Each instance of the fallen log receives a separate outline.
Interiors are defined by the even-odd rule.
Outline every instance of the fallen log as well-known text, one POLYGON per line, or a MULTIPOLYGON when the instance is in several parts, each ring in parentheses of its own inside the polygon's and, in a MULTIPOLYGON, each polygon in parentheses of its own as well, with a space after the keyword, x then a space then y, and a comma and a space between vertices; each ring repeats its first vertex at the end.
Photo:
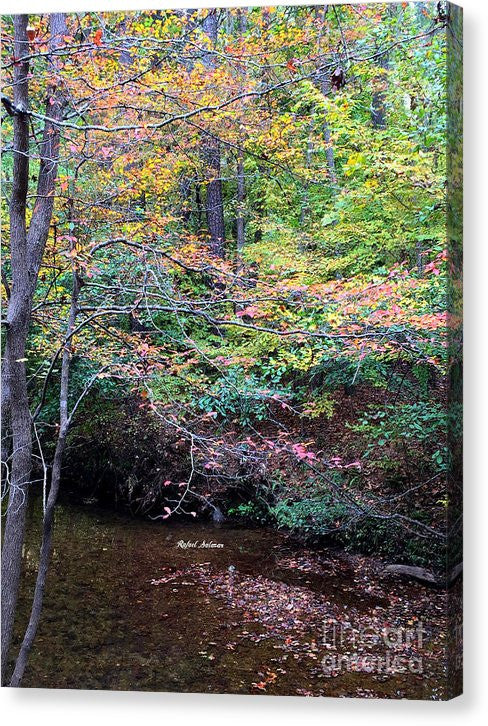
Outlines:
POLYGON ((463 570, 463 563, 461 562, 453 568, 446 579, 436 577, 431 571, 421 567, 398 564, 387 565, 383 570, 383 574, 397 575, 409 578, 438 587, 444 587, 452 585, 456 579, 460 576, 463 570))
POLYGON ((398 575, 414 579, 423 582, 436 585, 438 584, 437 579, 433 573, 421 567, 404 565, 399 564, 397 565, 387 565, 383 571, 386 574, 398 575))

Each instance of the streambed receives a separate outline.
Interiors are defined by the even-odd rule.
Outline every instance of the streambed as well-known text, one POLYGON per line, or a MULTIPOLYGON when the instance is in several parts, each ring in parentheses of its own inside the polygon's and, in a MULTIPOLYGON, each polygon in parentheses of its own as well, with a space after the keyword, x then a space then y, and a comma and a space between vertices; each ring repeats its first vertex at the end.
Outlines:
MULTIPOLYGON (((283 534, 268 530, 175 521, 148 522, 94 507, 63 503, 57 509, 54 549, 41 624, 23 683, 27 687, 169 691, 220 693, 442 699, 445 663, 446 594, 420 585, 382 577, 375 562, 367 558, 326 550, 316 551, 298 546, 283 534)), ((30 513, 24 559, 26 578, 21 595, 18 634, 26 620, 37 560, 40 523, 38 505, 30 513)))

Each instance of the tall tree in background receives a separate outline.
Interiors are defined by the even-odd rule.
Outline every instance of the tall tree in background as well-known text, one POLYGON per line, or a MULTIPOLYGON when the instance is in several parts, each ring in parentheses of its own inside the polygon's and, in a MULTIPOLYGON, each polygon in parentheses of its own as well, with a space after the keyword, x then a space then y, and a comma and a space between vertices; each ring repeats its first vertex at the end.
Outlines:
MULTIPOLYGON (((323 136, 325 144, 327 166, 329 179, 331 188, 335 194, 338 184, 334 156, 333 143, 332 145, 330 126, 326 113, 324 113, 323 124, 323 136)), ((323 35, 326 24, 326 17, 329 9, 329 5, 324 5, 323 8, 317 8, 316 13, 320 20, 320 29, 317 40, 317 55, 321 59, 322 50, 321 46, 323 41, 323 35)), ((320 89, 325 98, 329 96, 331 90, 330 79, 330 73, 324 73, 319 76, 319 81, 320 89)))
POLYGON ((382 129, 386 128, 386 99, 387 81, 388 59, 387 53, 383 53, 380 57, 378 63, 378 74, 375 80, 375 89, 373 92, 371 110, 371 115, 372 123, 375 128, 382 129))
MULTIPOLYGON (((237 181, 237 198, 236 221, 236 243, 238 256, 241 254, 245 244, 245 203, 246 197, 244 163, 244 150, 242 147, 244 142, 243 135, 239 134, 239 148, 237 152, 237 169, 236 173, 237 181)), ((246 9, 242 8, 238 10, 237 17, 240 39, 241 42, 246 29, 246 9)), ((245 71, 243 70, 241 75, 245 76, 245 71)), ((244 81, 242 86, 245 87, 244 81)))
POLYGON ((386 99, 388 80, 388 72, 389 64, 387 51, 383 51, 378 53, 377 67, 378 69, 377 74, 373 82, 373 89, 371 107, 371 119, 373 126, 378 129, 385 129, 387 124, 386 111, 386 99))
MULTIPOLYGON (((385 129, 387 124, 387 111, 386 106, 388 86, 388 73, 390 65, 389 56, 389 50, 386 46, 378 49, 377 57, 375 61, 378 70, 376 76, 373 80, 373 88, 371 108, 371 119, 373 126, 378 129, 385 129)), ((394 5, 388 5, 385 9, 384 17, 386 25, 395 20, 397 7, 394 5)), ((383 39, 383 46, 388 45, 389 40, 383 39)), ((398 30, 396 30, 394 35, 398 36, 398 30)))
MULTIPOLYGON (((208 180, 206 184, 206 199, 205 204, 210 246, 216 256, 225 257, 225 230, 223 194, 221 172, 221 153, 219 140, 210 134, 203 139, 203 157, 206 167, 206 172, 208 180)), ((211 43, 213 49, 217 43, 218 25, 218 13, 217 9, 210 9, 203 20, 202 26, 211 43)), ((211 52, 206 52, 203 56, 204 65, 210 72, 216 68, 215 55, 211 52)))

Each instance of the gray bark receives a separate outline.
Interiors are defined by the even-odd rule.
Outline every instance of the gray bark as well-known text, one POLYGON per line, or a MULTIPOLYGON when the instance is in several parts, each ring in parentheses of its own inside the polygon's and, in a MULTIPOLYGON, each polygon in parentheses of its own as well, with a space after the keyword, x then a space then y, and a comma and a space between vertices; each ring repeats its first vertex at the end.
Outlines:
MULTIPOLYGON (((378 68, 378 72, 376 80, 376 88, 373 93, 371 108, 371 119, 374 127, 380 129, 385 129, 387 126, 387 116, 386 99, 388 87, 388 70, 390 66, 390 58, 388 53, 383 53, 379 58, 377 64, 378 68)), ((398 15, 399 10, 399 6, 394 4, 386 6, 386 16, 390 19, 398 15)), ((398 41, 398 26, 395 34, 398 41)))
MULTIPOLYGON (((338 184, 335 166, 334 152, 331 139, 330 129, 326 116, 323 122, 323 134, 326 147, 326 161, 331 188, 335 193, 338 189, 338 184)), ((324 87, 322 87, 324 94, 325 95, 324 87)))
POLYGON ((237 204, 236 227, 236 232, 237 252, 239 256, 241 254, 245 244, 245 187, 244 164, 244 157, 242 152, 240 152, 238 157, 237 166, 237 204))
POLYGON ((213 139, 205 141, 204 157, 210 179, 207 183, 206 188, 206 199, 205 203, 208 231, 210 239, 210 246, 213 253, 220 257, 225 257, 225 227, 223 209, 223 198, 221 176, 221 168, 220 151, 218 141, 213 139))
POLYGON ((443 577, 436 577, 434 573, 421 567, 398 564, 396 565, 387 565, 382 572, 387 575, 396 575, 439 587, 449 587, 460 577, 463 571, 463 564, 461 561, 443 577))
POLYGON ((62 357, 60 388, 60 405, 59 430, 53 463, 50 487, 43 522, 43 531, 40 552, 39 564, 30 617, 19 652, 10 684, 13 687, 19 687, 37 631, 41 615, 46 581, 52 547, 54 512, 60 486, 62 462, 66 443, 66 438, 70 421, 68 410, 69 376, 71 359, 71 336, 74 329, 77 314, 80 285, 80 281, 73 261, 72 266, 73 276, 73 285, 70 309, 66 333, 66 341, 62 357))
POLYGON ((380 129, 385 129, 387 124, 386 117, 386 108, 387 72, 389 65, 388 54, 384 54, 379 57, 378 65, 379 72, 376 81, 376 90, 373 92, 371 108, 371 120, 374 127, 380 129))
MULTIPOLYGON (((225 257, 225 228, 223 204, 223 195, 221 175, 221 162, 220 145, 217 139, 209 136, 204 139, 202 155, 205 163, 209 180, 206 186, 206 211, 208 231, 210 239, 210 246, 213 253, 220 257, 225 257)), ((216 9, 211 9, 204 19, 202 27, 214 46, 216 44, 218 27, 216 9)), ((203 55, 203 64, 211 70, 215 67, 214 55, 210 52, 203 55)))
MULTIPOLYGON (((307 180, 304 184, 303 198, 300 213, 300 222, 301 228, 307 222, 310 214, 309 184, 307 180)), ((313 144, 311 136, 312 130, 311 126, 309 137, 307 141, 305 156, 306 168, 310 168, 313 151, 313 144)))
POLYGON ((185 176, 180 180, 180 187, 182 202, 181 215, 185 225, 189 225, 191 218, 191 193, 192 181, 189 177, 185 176))
MULTIPOLYGON (((27 388, 25 357, 27 336, 29 331, 33 299, 52 214, 59 144, 59 129, 51 122, 46 122, 40 149, 40 163, 36 202, 28 231, 26 227, 26 203, 29 173, 29 120, 27 114, 14 115, 14 156, 13 185, 10 209, 10 254, 12 273, 11 290, 6 319, 5 351, 2 367, 2 416, 10 422, 12 451, 10 461, 9 496, 5 522, 2 555, 2 683, 5 679, 7 661, 12 637, 20 578, 28 494, 32 465, 32 427, 27 388)), ((29 61, 21 61, 14 69, 14 104, 19 108, 28 109, 29 94, 28 79, 29 61)), ((29 54, 29 45, 26 32, 28 16, 14 16, 14 55, 20 59, 29 54)), ((64 14, 52 14, 50 21, 50 50, 54 50, 61 43, 66 31, 64 14)), ((46 115, 59 120, 62 112, 62 97, 54 89, 47 101, 46 115)))
POLYGON ((420 567, 404 565, 387 565, 384 569, 385 574, 397 575, 413 579, 433 585, 437 584, 437 580, 434 574, 424 568, 420 567))
MULTIPOLYGON (((331 140, 330 128, 326 114, 324 114, 323 127, 323 135, 325 143, 325 149, 327 169, 331 188, 335 194, 338 190, 338 185, 335 165, 334 152, 331 140)), ((327 97, 330 92, 330 82, 328 77, 322 75, 319 83, 322 94, 327 97)), ((328 10, 328 5, 324 5, 321 12, 322 16, 322 26, 324 26, 326 21, 326 17, 328 10)), ((318 52, 320 56, 320 46, 322 35, 320 32, 318 40, 318 52)), ((320 10, 317 6, 316 11, 318 15, 320 10)))
MULTIPOLYGON (((236 243, 238 257, 241 254, 245 244, 245 202, 246 196, 244 166, 244 150, 241 148, 238 154, 237 165, 237 203, 236 226, 236 243)), ((241 39, 246 29, 246 9, 242 8, 237 11, 240 35, 241 39)), ((240 143, 242 148, 244 140, 241 136, 240 143)), ((245 71, 243 71, 243 76, 245 75, 245 71)))
MULTIPOLYGON (((27 490, 31 468, 31 426, 26 384, 25 347, 30 314, 29 283, 27 259, 26 208, 29 167, 29 133, 28 116, 18 115, 13 118, 14 130, 13 186, 10 207, 10 241, 12 274, 10 299, 8 305, 4 355, 2 365, 2 421, 10 427, 12 450, 9 471, 9 498, 6 516, 2 553, 2 586, 1 599, 2 647, 1 654, 3 683, 7 658, 12 635, 19 584, 27 502, 27 490)), ((16 106, 28 110, 28 62, 24 61, 14 67, 13 101, 16 106)), ((27 15, 14 16, 14 55, 20 59, 29 53, 29 47, 26 30, 28 23, 27 15)))
POLYGON ((254 205, 255 230, 254 235, 254 242, 260 242, 263 238, 263 223, 266 217, 267 212, 266 207, 266 203, 263 185, 261 182, 261 178, 266 178, 266 169, 262 164, 258 164, 257 177, 256 182, 257 180, 258 196, 254 205))

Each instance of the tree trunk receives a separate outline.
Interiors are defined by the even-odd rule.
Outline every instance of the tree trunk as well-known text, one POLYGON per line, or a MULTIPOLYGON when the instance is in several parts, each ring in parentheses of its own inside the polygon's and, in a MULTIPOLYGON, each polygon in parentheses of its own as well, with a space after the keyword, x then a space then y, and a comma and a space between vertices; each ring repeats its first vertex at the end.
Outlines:
POLYGON ((262 164, 258 164, 257 175, 257 185, 258 195, 254 205, 254 217, 255 221, 254 242, 257 243, 263 240, 263 226, 267 212, 265 195, 263 185, 261 182, 261 178, 266 178, 266 169, 262 164))
POLYGON ((387 80, 387 73, 389 62, 387 54, 384 54, 379 57, 378 66, 379 71, 375 81, 375 89, 373 92, 371 108, 371 120, 374 127, 380 129, 386 129, 386 102, 387 80))
POLYGON ((191 216, 191 210, 192 202, 191 198, 192 186, 192 181, 189 177, 185 176, 180 180, 180 187, 182 203, 181 208, 181 216, 183 221, 186 226, 190 224, 191 216))
POLYGON ((244 160, 243 153, 239 152, 237 164, 237 202, 236 231, 237 253, 240 256, 245 244, 245 188, 244 165, 244 160))
MULTIPOLYGON (((2 581, 1 604, 2 646, 1 655, 3 684, 7 658, 12 635, 19 584, 27 502, 27 490, 31 468, 31 424, 27 393, 25 358, 25 346, 30 314, 28 269, 27 262, 26 206, 29 169, 29 121, 27 115, 21 114, 13 117, 14 135, 13 185, 10 207, 10 239, 12 275, 11 292, 8 308, 4 358, 2 364, 2 420, 10 424, 12 453, 8 475, 9 493, 2 552, 2 581)), ((23 61, 14 67, 13 101, 16 107, 28 109, 28 61, 23 61)), ((14 56, 21 58, 29 53, 27 34, 28 19, 26 15, 14 16, 14 56)))
MULTIPOLYGON (((236 226, 236 237, 237 255, 240 256, 245 244, 245 200, 246 196, 244 166, 244 151, 243 149, 244 141, 242 134, 239 141, 241 147, 238 153, 237 164, 237 203, 236 226)), ((246 28, 246 9, 242 8, 237 11, 240 37, 241 42, 246 28)), ((245 79, 245 71, 243 71, 243 84, 245 79)))
POLYGON ((205 140, 204 157, 206 163, 208 175, 210 179, 207 183, 206 188, 206 202, 205 202, 207 222, 211 250, 216 255, 223 258, 225 255, 225 227, 223 209, 223 198, 221 176, 221 169, 220 150, 218 141, 211 139, 205 140))
MULTIPOLYGON (((377 63, 378 69, 378 73, 374 81, 375 87, 373 94, 371 108, 371 117, 372 125, 378 129, 385 129, 387 126, 387 119, 386 98, 388 87, 388 72, 390 64, 389 53, 384 53, 378 57, 377 63)), ((393 4, 387 6, 385 11, 386 19, 391 20, 398 14, 398 7, 393 4)), ((398 25, 395 35, 398 40, 398 25)))
POLYGON ((196 227, 197 233, 201 233, 203 225, 203 206, 202 202, 201 185, 197 180, 195 187, 195 195, 196 217, 196 227))
MULTIPOLYGON (((309 184, 308 179, 304 183, 303 195, 300 213, 300 226, 303 227, 309 219, 310 213, 309 184)), ((313 126, 311 125, 306 147, 305 158, 305 166, 307 170, 310 168, 313 151, 313 144, 311 135, 313 126)))
POLYGON ((70 420, 68 410, 69 377, 71 358, 71 335, 74 329, 77 314, 80 283, 74 261, 72 265, 73 286, 68 323, 66 333, 66 341, 62 357, 60 389, 60 404, 59 433, 54 457, 50 487, 43 522, 43 528, 38 571, 29 621, 19 652, 10 684, 14 687, 19 687, 35 637, 41 616, 46 579, 51 555, 54 518, 54 512, 60 485, 62 463, 70 420))
MULTIPOLYGON (((32 427, 27 388, 25 358, 26 344, 30 323, 33 298, 53 210, 59 143, 59 130, 53 122, 46 121, 40 149, 40 163, 36 202, 28 231, 26 231, 26 203, 29 173, 29 116, 21 113, 14 116, 14 153, 13 186, 10 208, 10 253, 12 276, 11 292, 7 314, 4 358, 2 367, 3 413, 10 420, 12 449, 8 484, 9 492, 2 551, 2 683, 5 679, 8 654, 12 637, 20 578, 29 485, 32 465, 32 427)), ((27 110, 29 98, 28 77, 29 61, 21 61, 14 69, 13 99, 15 107, 27 110)), ((14 16, 14 55, 20 59, 29 54, 29 44, 27 36, 28 16, 14 16)), ((50 20, 50 51, 62 44, 66 29, 64 14, 52 14, 50 20)), ((62 110, 62 100, 59 93, 53 88, 46 103, 46 115, 59 120, 62 110)), ((56 58, 51 56, 51 65, 55 66, 56 58)))
MULTIPOLYGON (((325 145, 326 162, 331 189, 334 194, 338 192, 338 186, 335 165, 334 152, 331 140, 331 136, 330 129, 326 114, 324 114, 323 127, 323 134, 325 145)), ((326 97, 330 94, 330 82, 328 77, 322 75, 319 83, 322 94, 326 97)), ((326 4, 321 9, 317 6, 316 11, 317 15, 321 14, 322 28, 326 25, 326 17, 328 10, 328 5, 326 4)), ((318 37, 317 49, 318 55, 320 58, 322 34, 322 30, 318 37)))
MULTIPOLYGON (((220 145, 218 139, 208 136, 203 141, 204 146, 202 155, 207 168, 208 181, 206 187, 206 209, 207 223, 211 249, 214 254, 220 257, 225 257, 225 228, 223 204, 223 195, 221 175, 221 162, 220 145)), ((218 28, 216 9, 211 9, 203 20, 203 29, 215 47, 218 28)), ((213 53, 205 53, 203 59, 204 66, 211 70, 216 68, 213 53)))
POLYGON ((334 153, 331 138, 330 129, 326 116, 323 122, 323 134, 326 147, 326 160, 330 184, 333 192, 336 193, 338 189, 338 184, 335 165, 334 153))

